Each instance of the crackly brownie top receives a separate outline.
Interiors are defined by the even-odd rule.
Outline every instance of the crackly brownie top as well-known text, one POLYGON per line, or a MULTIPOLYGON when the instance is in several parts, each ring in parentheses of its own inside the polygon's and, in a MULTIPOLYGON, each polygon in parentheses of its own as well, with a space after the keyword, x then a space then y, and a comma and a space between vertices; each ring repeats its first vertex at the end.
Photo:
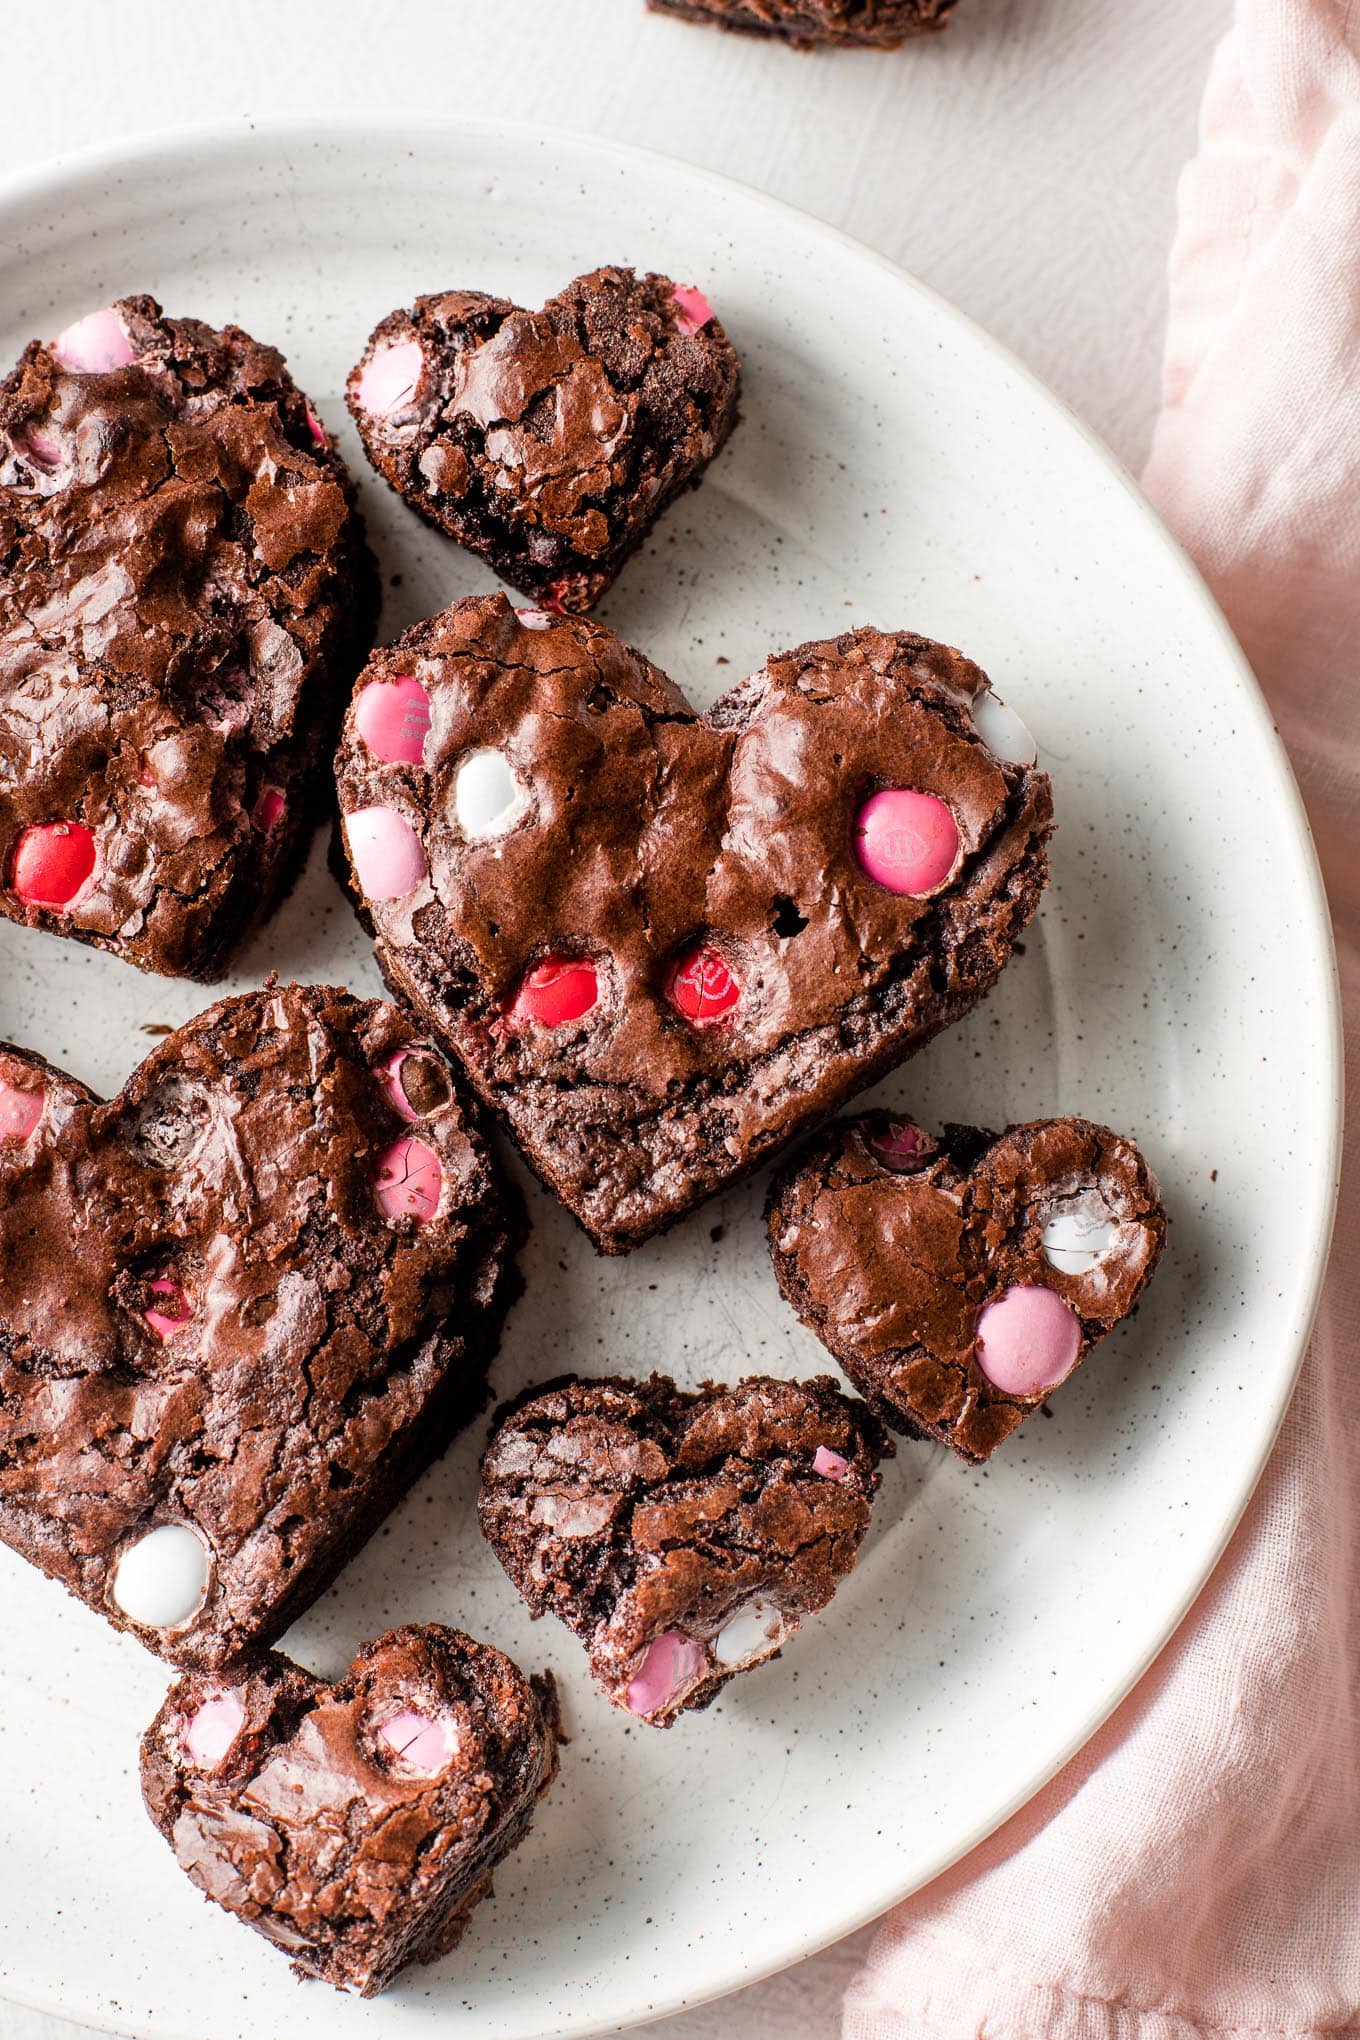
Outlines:
POLYGON ((820 43, 895 48, 910 37, 943 28, 957 0, 648 0, 652 9, 727 28, 779 37, 805 50, 820 43))
POLYGON ((730 1675, 770 1656, 806 1615, 823 1607, 852 1565, 867 1524, 885 1437, 865 1405, 845 1396, 828 1376, 802 1382, 750 1376, 733 1387, 684 1392, 665 1376, 642 1381, 566 1379, 526 1395, 499 1413, 484 1457, 480 1509, 483 1531, 533 1611, 557 1613, 588 1645, 592 1670, 614 1703, 645 1719, 666 1723, 684 1707, 706 1704, 730 1675))
POLYGON ((388 481, 425 516, 484 556, 515 585, 565 611, 589 608, 666 501, 709 461, 735 420, 740 365, 723 329, 700 292, 662 276, 608 266, 578 278, 535 312, 477 291, 430 294, 382 320, 350 378, 348 398, 367 453, 388 481))
POLYGON ((1014 1126, 1004 1136, 952 1125, 935 1138, 910 1121, 879 1111, 830 1127, 774 1180, 766 1213, 776 1274, 790 1301, 889 1424, 938 1437, 973 1462, 985 1458, 1082 1360, 1093 1345, 1133 1310, 1155 1267, 1165 1240, 1165 1214, 1157 1181, 1133 1141, 1077 1117, 1014 1126))
POLYGON ((420 1414, 461 1350, 457 1317, 489 1280, 507 1245, 492 1163, 442 1060, 398 1009, 323 988, 290 986, 223 1000, 165 1039, 107 1104, 35 1056, 0 1049, 0 1535, 153 1648, 186 1663, 216 1663, 263 1628, 292 1580, 362 1513, 375 1460, 420 1414))
MULTIPOLYGON (((873 1049, 874 1014, 921 1036, 989 986, 1039 895, 1052 800, 1029 734, 962 654, 910 633, 862 629, 776 656, 700 717, 645 657, 592 621, 513 611, 502 596, 459 601, 371 659, 347 718, 337 768, 349 861, 389 973, 434 1017, 517 1128, 563 1093, 614 1100, 624 1122, 718 1097, 723 1121, 713 1137, 737 1163, 766 1135, 785 1098, 816 1087, 828 1066, 873 1049)), ((645 1174, 659 1183, 670 1160, 654 1155, 645 1174)))
POLYGON ((195 970, 241 864, 257 861, 299 797, 290 780, 315 723, 333 703, 333 663, 353 656, 355 632, 371 606, 368 565, 344 467, 278 353, 239 330, 164 317, 154 299, 138 295, 80 321, 49 345, 34 341, 0 387, 0 907, 13 916, 43 919, 169 973, 195 970))
POLYGON ((249 1658, 221 1678, 180 1678, 142 1741, 141 1776, 145 1805, 187 1874, 207 1895, 292 1955, 299 1969, 371 1996, 407 1961, 453 1943, 459 1927, 458 1900, 483 1896, 487 1868, 516 1840, 557 1765, 556 1709, 550 1681, 530 1682, 504 1654, 450 1628, 405 1626, 365 1645, 343 1678, 329 1685, 275 1652, 249 1658))

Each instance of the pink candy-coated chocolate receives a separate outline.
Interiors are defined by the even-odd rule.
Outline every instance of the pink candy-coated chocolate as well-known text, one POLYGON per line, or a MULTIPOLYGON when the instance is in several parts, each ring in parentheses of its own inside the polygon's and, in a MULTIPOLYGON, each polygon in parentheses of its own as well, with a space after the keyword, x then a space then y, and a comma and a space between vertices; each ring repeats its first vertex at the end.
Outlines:
POLYGON ((416 395, 423 366, 423 354, 418 342, 411 340, 385 348, 373 356, 361 371, 356 388, 358 404, 372 416, 387 417, 409 407, 416 395))
POLYGON ((662 1708, 692 1683, 702 1670, 704 1659, 700 1647, 680 1630, 667 1630, 658 1635, 650 1645, 639 1670, 627 1687, 624 1698, 626 1709, 636 1715, 645 1717, 662 1708))
POLYGON ((694 335, 713 319, 714 313, 705 296, 697 287, 681 285, 675 288, 673 295, 677 311, 677 322, 684 333, 694 335))
POLYGON ((841 1480, 849 1470, 849 1462, 844 1456, 824 1446, 818 1446, 814 1454, 812 1464, 813 1471, 821 1477, 832 1480, 841 1480))
POLYGON ((287 808, 286 796, 280 789, 273 787, 264 787, 256 800, 251 819, 255 826, 267 835, 281 823, 287 808))
POLYGON ((426 876, 427 866, 421 840, 408 822, 392 809, 377 806, 350 812, 345 823, 351 856, 363 891, 372 900, 398 899, 412 891, 426 876))
POLYGON ((430 702, 423 684, 414 675, 401 675, 391 681, 372 680, 361 690, 355 705, 355 727, 370 753, 384 763, 422 763, 424 742, 430 726, 430 702))
POLYGON ((896 1172, 912 1172, 935 1152, 935 1142, 910 1120, 903 1120, 870 1137, 870 1146, 884 1166, 896 1172))
POLYGON ((506 1019, 513 1024, 535 1023, 551 1029, 582 1018, 598 1004, 599 984, 595 966, 589 959, 556 958, 546 960, 527 974, 506 1010, 506 1019))
POLYGON ((62 451, 61 442, 56 436, 30 424, 20 432, 14 435, 15 450, 33 466, 48 473, 54 472, 61 465, 62 451))
POLYGON ((0 1143, 26 1143, 36 1130, 43 1116, 45 1093, 41 1090, 19 1089, 0 1076, 0 1143))
POLYGON ((550 610, 539 608, 527 608, 516 611, 519 624, 523 628, 540 631, 552 628, 556 619, 550 610))
POLYGON ((134 363, 136 355, 120 315, 111 307, 87 315, 63 330, 52 343, 51 352, 61 367, 72 371, 90 373, 106 373, 134 363))
POLYGON ((93 881, 98 860, 95 837, 89 828, 78 822, 57 821, 29 826, 20 834, 11 857, 9 887, 26 904, 53 909, 65 909, 75 905, 93 881))
POLYGON ((378 1157, 372 1176, 373 1191, 378 1205, 385 1218, 394 1219, 409 1215, 423 1225, 434 1216, 439 1203, 443 1177, 442 1166, 436 1153, 423 1142, 409 1137, 397 1141, 378 1157))
POLYGON ((379 1088, 398 1116, 409 1124, 416 1123, 421 1116, 412 1106, 402 1087, 399 1072, 410 1050, 400 1049, 376 1069, 379 1088))
POLYGON ((181 1740, 181 1752, 187 1760, 203 1770, 216 1770, 228 1752, 245 1721, 244 1707, 237 1691, 227 1690, 204 1701, 187 1722, 181 1740))
POLYGON ((165 1298, 164 1306, 151 1307, 143 1313, 145 1323, 163 1340, 167 1340, 192 1318, 192 1307, 186 1293, 180 1285, 170 1278, 155 1278, 148 1285, 151 1292, 165 1298))
POLYGON ((741 987, 729 964, 719 951, 706 945, 695 947, 677 961, 666 980, 666 995, 679 1012, 697 1029, 725 1026, 741 1000, 741 987))
POLYGON ((1005 1393, 1021 1396, 1041 1394, 1063 1380, 1077 1361, 1081 1335, 1080 1321, 1066 1303, 1047 1287, 1022 1285, 1011 1288, 983 1309, 977 1325, 977 1357, 979 1366, 990 1381, 1005 1393))
POLYGON ((435 1776, 445 1768, 457 1748, 457 1738, 450 1723, 433 1719, 408 1707, 384 1722, 378 1730, 379 1736, 409 1769, 435 1776))
POLYGON ((325 448, 329 444, 326 431, 314 413, 309 403, 305 403, 305 419, 309 432, 314 444, 319 448, 325 448))
POLYGON ((892 788, 873 794, 860 809, 854 825, 855 852, 869 877, 895 894, 919 896, 930 892, 943 883, 955 866, 960 849, 957 825, 948 806, 933 795, 910 789, 892 788))

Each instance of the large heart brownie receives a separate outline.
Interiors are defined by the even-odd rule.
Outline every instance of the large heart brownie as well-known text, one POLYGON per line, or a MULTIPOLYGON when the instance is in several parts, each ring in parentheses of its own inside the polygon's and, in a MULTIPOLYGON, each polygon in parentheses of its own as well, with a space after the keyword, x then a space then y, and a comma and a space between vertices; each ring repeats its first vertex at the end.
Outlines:
POLYGON ((152 298, 133 296, 80 321, 48 346, 34 342, 0 386, 0 913, 107 948, 148 970, 212 978, 245 925, 270 909, 294 876, 344 694, 371 642, 377 589, 346 469, 278 353, 239 330, 165 318, 152 298))
POLYGON ((647 0, 652 10, 738 32, 778 38, 803 51, 822 45, 895 49, 909 38, 943 28, 956 0, 647 0))
POLYGON ((662 673, 597 623, 513 610, 501 595, 460 601, 372 658, 347 718, 337 767, 348 867, 387 979, 457 1051, 482 1095, 505 1119, 534 1167, 605 1251, 625 1251, 816 1123, 971 1007, 996 981, 1045 884, 1052 797, 1027 732, 967 658, 914 635, 863 629, 778 656, 697 718, 662 673))
POLYGON ((593 1675, 612 1704, 656 1726, 670 1726, 682 1711, 705 1707, 733 1676, 769 1659, 808 1615, 825 1607, 852 1566, 868 1524, 880 1455, 891 1448, 867 1406, 842 1394, 829 1376, 803 1382, 757 1377, 688 1394, 662 1376, 644 1381, 567 1379, 530 1392, 499 1413, 484 1457, 480 1512, 484 1534, 534 1614, 554 1613, 585 1642, 593 1675))
POLYGON ((0 1537, 103 1614, 176 1663, 209 1668, 280 1632, 319 1592, 452 1433, 485 1403, 487 1367, 517 1281, 512 1254, 520 1222, 446 1066, 398 1009, 322 988, 289 987, 223 1000, 167 1038, 107 1104, 36 1056, 0 1049, 0 1537))
POLYGON ((529 1681, 503 1653, 449 1628, 404 1626, 364 1646, 344 1677, 328 1685, 276 1653, 249 1658, 221 1681, 198 1675, 177 1681, 142 1743, 142 1786, 146 1807, 188 1876, 213 1900, 292 1956, 296 1971, 372 1997, 408 1962, 432 1960, 456 1946, 477 1903, 492 1892, 492 1867, 521 1842, 557 1764, 557 1714, 551 1679, 529 1681))
POLYGON ((381 321, 349 380, 348 399, 368 457, 391 486, 423 517, 486 560, 503 578, 553 609, 583 612, 601 596, 670 502, 697 481, 736 423, 740 376, 738 358, 702 294, 662 276, 609 266, 578 278, 535 313, 476 291, 428 295, 381 321))
POLYGON ((771 1254, 783 1293, 887 1424, 910 1435, 933 1436, 971 1463, 980 1463, 1081 1364, 1091 1347, 1134 1310, 1164 1247, 1166 1221, 1158 1182, 1133 1142, 1083 1119, 1062 1118, 1012 1127, 1005 1135, 951 1125, 935 1139, 913 1123, 879 1111, 828 1128, 775 1178, 766 1207, 771 1254))

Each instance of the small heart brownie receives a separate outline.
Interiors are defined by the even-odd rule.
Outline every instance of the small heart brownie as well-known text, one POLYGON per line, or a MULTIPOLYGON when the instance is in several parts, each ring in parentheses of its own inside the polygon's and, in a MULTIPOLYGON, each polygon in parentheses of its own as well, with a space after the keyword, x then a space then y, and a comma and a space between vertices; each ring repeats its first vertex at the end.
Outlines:
POLYGON ((142 1741, 141 1774, 145 1805, 185 1872, 207 1896, 289 1954, 297 1971, 370 1998, 411 1961, 432 1961, 457 1945, 477 1904, 492 1892, 492 1868, 521 1842, 557 1766, 558 1714, 551 1679, 528 1680, 504 1654, 450 1628, 404 1626, 363 1647, 343 1678, 328 1685, 277 1653, 246 1659, 220 1681, 197 1675, 178 1680, 142 1741))
POLYGON ((149 971, 211 979, 244 929, 278 902, 298 867, 344 695, 372 640, 377 585, 346 469, 278 353, 235 328, 165 318, 151 297, 130 297, 79 321, 47 346, 34 341, 0 387, 0 914, 108 949, 149 971))
POLYGON ((0 1537, 110 1620, 177 1664, 210 1668, 281 1632, 322 1589, 454 1432, 486 1403, 486 1370, 518 1282, 512 1255, 521 1223, 445 1063, 397 1009, 324 988, 291 986, 223 1000, 165 1039, 109 1104, 35 1056, 0 1048, 0 1537))
POLYGON ((646 1381, 567 1379, 530 1392, 498 1413, 484 1459, 479 1511, 484 1534, 534 1614, 554 1613, 586 1644, 592 1674, 612 1704, 655 1726, 669 1727, 682 1711, 706 1707, 730 1678, 774 1656, 805 1617, 825 1607, 852 1566, 869 1522, 880 1457, 892 1448, 866 1405, 846 1397, 828 1376, 801 1382, 751 1376, 730 1389, 709 1385, 693 1394, 657 1375, 646 1381))
POLYGON ((731 30, 780 39, 803 51, 820 45, 855 46, 896 49, 909 38, 943 28, 956 0, 647 0, 654 11, 731 30))
POLYGON ((738 358, 702 293, 662 276, 609 266, 578 278, 536 313, 476 291, 427 295, 381 322, 349 380, 348 400, 369 459, 397 493, 431 523, 486 560, 504 579, 555 611, 586 611, 604 593, 668 504, 697 481, 736 423, 740 376, 738 358))
POLYGON ((949 1125, 936 1140, 910 1121, 877 1111, 827 1128, 771 1185, 766 1217, 775 1272, 785 1296, 886 1423, 907 1435, 932 1437, 979 1465, 1072 1373, 1096 1343, 1134 1310, 1163 1250, 1166 1222, 1159 1184, 1134 1143, 1085 1119, 1065 1118, 1014 1126, 1005 1135, 949 1125))
POLYGON ((595 622, 513 611, 501 595, 464 600, 415 627, 369 663, 347 719, 337 767, 347 868, 388 980, 458 1052, 482 1096, 504 1118, 535 1169, 605 1251, 623 1253, 820 1121, 970 1008, 993 986, 1045 885, 1052 798, 1028 731, 961 654, 910 634, 863 629, 779 655, 699 717, 658 669, 595 622))

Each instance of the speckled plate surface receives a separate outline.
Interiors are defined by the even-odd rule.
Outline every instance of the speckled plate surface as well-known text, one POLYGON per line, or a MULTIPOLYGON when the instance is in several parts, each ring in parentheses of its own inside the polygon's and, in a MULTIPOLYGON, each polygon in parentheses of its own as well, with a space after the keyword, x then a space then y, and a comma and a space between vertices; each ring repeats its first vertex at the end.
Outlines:
MULTIPOLYGON (((708 289, 746 361, 745 420, 702 488, 672 511, 601 611, 704 704, 774 650, 860 622, 915 628, 965 647, 1036 729, 1059 807, 1053 884, 1026 946, 989 1002, 876 1094, 918 1116, 994 1123, 1066 1110, 1134 1133, 1164 1178, 1173 1225, 1169 1255, 1143 1309, 981 1475, 926 1446, 902 1446, 856 1575, 784 1656, 666 1735, 629 1727, 586 1687, 576 1646, 555 1624, 531 1625, 477 1534, 471 1499, 480 1433, 449 1454, 290 1639, 297 1656, 326 1673, 390 1621, 449 1619, 558 1674, 573 1734, 559 1782, 457 1954, 366 2006, 294 1980, 280 1955, 198 1899, 140 1809, 136 1740, 164 1694, 165 1670, 7 1553, 0 1553, 0 1993, 143 2036, 422 2034, 449 2023, 470 2040, 595 2032, 720 1994, 834 1939, 945 1867, 1031 1794, 1092 1732, 1165 1641, 1203 1581, 1254 1485, 1293 1382, 1316 1294, 1332 1209, 1339 1087, 1333 975, 1323 899, 1295 791, 1255 685, 1204 590, 1134 491, 1070 417, 991 341, 899 272, 808 219, 680 165, 587 141, 460 125, 359 125, 239 132, 80 165, 0 198, 0 358, 127 290, 274 341, 359 462, 338 393, 377 316, 422 290, 472 284, 535 304, 575 273, 609 259, 662 268, 708 289)), ((568 1219, 534 1188, 527 1285, 495 1374, 500 1391, 562 1369, 817 1372, 823 1356, 781 1305, 762 1245, 758 1180, 623 1262, 598 1262, 568 1219)), ((167 1024, 207 1003, 201 988, 144 977, 111 958, 0 924, 0 1031, 112 1090, 167 1024)), ((247 949, 227 990, 256 984, 268 970, 379 991, 367 945, 316 848, 307 882, 247 949)), ((490 578, 365 477, 363 501, 388 580, 384 635, 490 578)))

